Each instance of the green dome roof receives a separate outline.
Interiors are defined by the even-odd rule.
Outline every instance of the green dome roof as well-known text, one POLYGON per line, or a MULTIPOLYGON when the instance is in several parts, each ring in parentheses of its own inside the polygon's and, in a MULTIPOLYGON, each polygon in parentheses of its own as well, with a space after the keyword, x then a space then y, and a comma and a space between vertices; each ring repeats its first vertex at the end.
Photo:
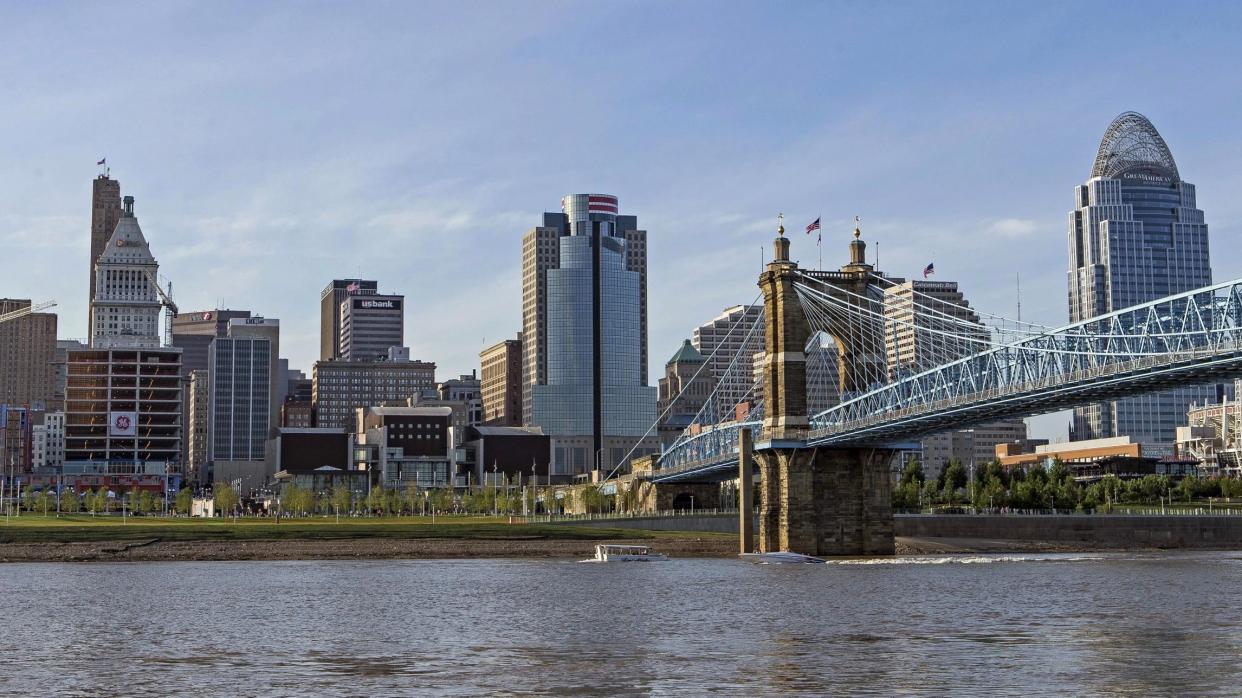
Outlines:
POLYGON ((694 348, 689 339, 685 339, 683 344, 667 363, 669 364, 678 363, 704 363, 706 360, 699 351, 694 348))

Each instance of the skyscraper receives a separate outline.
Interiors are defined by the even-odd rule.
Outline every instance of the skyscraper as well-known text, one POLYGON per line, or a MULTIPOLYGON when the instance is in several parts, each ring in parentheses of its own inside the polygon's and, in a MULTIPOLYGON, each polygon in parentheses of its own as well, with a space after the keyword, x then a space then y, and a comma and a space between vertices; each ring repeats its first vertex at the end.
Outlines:
POLYGON ((268 474, 265 459, 265 445, 271 425, 273 345, 268 338, 254 336, 231 336, 213 339, 210 349, 210 418, 208 432, 208 455, 213 481, 226 482, 241 478, 244 491, 262 486, 268 474))
MULTIPOLYGON (((52 313, 30 313, 16 319, 0 323, 0 403, 15 406, 28 405, 39 411, 57 407, 53 362, 55 357, 57 328, 57 316, 52 313)), ((31 307, 31 300, 0 299, 0 315, 31 307)))
POLYGON ((326 361, 340 357, 340 341, 341 305, 349 296, 366 295, 375 295, 377 291, 377 282, 372 280, 352 279, 337 279, 328 284, 321 293, 321 302, 320 361, 326 361))
POLYGON ((227 336, 232 338, 257 337, 268 340, 270 348, 268 373, 270 385, 269 421, 269 428, 279 424, 280 411, 286 397, 288 385, 285 372, 280 367, 279 353, 280 349, 280 323, 278 319, 255 316, 256 317, 236 318, 229 321, 227 336))
POLYGON ((124 210, 111 237, 95 263, 95 285, 90 304, 92 348, 157 348, 161 346, 159 320, 162 304, 155 286, 158 266, 133 212, 134 197, 125 197, 124 210))
POLYGON ((104 249, 95 262, 95 292, 90 303, 91 348, 67 351, 65 454, 66 465, 83 464, 90 468, 120 467, 130 474, 164 472, 165 466, 180 462, 182 429, 181 349, 161 347, 159 315, 162 307, 155 284, 158 266, 133 212, 133 197, 125 197, 124 209, 104 249))
MULTIPOLYGON (((884 289, 885 349, 889 377, 893 380, 918 373, 949 361, 983 351, 992 337, 954 281, 894 280, 899 282, 884 289), (961 322, 952 339, 944 336, 939 318, 951 318, 961 322), (977 330, 966 329, 971 325, 977 326, 977 330)), ((1028 432, 1023 419, 1007 419, 977 425, 969 429, 944 432, 927 436, 921 440, 921 458, 925 474, 934 478, 952 458, 967 466, 979 465, 992 460, 995 445, 1025 439, 1028 432)))
POLYGON ((313 367, 313 395, 316 423, 321 428, 341 428, 353 430, 357 427, 357 409, 378 406, 405 406, 410 398, 435 386, 435 363, 409 360, 407 348, 403 357, 382 361, 345 361, 340 359, 316 362, 313 367))
POLYGON ((483 423, 489 426, 522 426, 522 340, 520 336, 516 339, 506 339, 480 352, 481 370, 481 392, 484 412, 483 423))
POLYGON ((95 264, 104 250, 121 217, 122 211, 122 204, 119 181, 112 179, 105 173, 93 180, 89 270, 89 298, 94 300, 96 287, 95 264))
POLYGON ((186 444, 184 459, 186 480, 201 487, 208 483, 208 472, 207 465, 209 461, 208 438, 211 419, 211 394, 208 370, 195 370, 190 373, 187 392, 189 396, 187 402, 185 426, 186 444))
POLYGON ((375 360, 386 357, 389 348, 404 346, 404 296, 370 294, 362 297, 351 296, 342 301, 339 310, 339 347, 337 357, 347 361, 360 361, 375 360))
MULTIPOLYGON (((1075 209, 1069 213, 1069 319, 1074 322, 1211 284, 1207 227, 1203 212, 1196 207, 1195 186, 1182 180, 1168 145, 1145 116, 1127 111, 1112 121, 1100 143, 1089 180, 1075 188, 1075 209)), ((1125 435, 1144 445, 1145 451, 1170 449, 1177 426, 1186 424, 1187 409, 1192 402, 1204 403, 1214 397, 1214 388, 1207 386, 1185 388, 1086 406, 1074 410, 1073 439, 1090 439, 1125 435)))
POLYGON ((734 413, 735 407, 742 401, 756 399, 762 388, 761 382, 755 383, 754 354, 764 352, 765 340, 765 329, 760 319, 763 309, 763 305, 737 305, 725 309, 720 315, 692 330, 691 335, 692 346, 707 359, 713 379, 719 386, 717 393, 716 419, 723 418, 734 413))
MULTIPOLYGON (((523 239, 523 409, 525 425, 541 427, 552 439, 553 475, 567 476, 617 465, 655 421, 656 389, 647 385, 646 232, 638 229, 636 217, 620 215, 617 197, 600 193, 563 196, 561 213, 544 213, 542 225, 527 232, 523 239)), ((634 453, 655 447, 655 438, 634 453)))
POLYGON ((674 355, 666 362, 664 378, 659 379, 657 411, 662 417, 659 427, 660 440, 665 446, 671 445, 694 420, 711 396, 716 387, 716 381, 710 369, 706 367, 706 358, 693 347, 688 338, 674 355))
POLYGON ((210 344, 214 338, 227 336, 230 321, 234 319, 243 319, 251 317, 251 312, 242 310, 214 309, 201 311, 183 312, 172 319, 172 345, 183 349, 183 374, 188 377, 193 371, 208 370, 208 356, 210 344))

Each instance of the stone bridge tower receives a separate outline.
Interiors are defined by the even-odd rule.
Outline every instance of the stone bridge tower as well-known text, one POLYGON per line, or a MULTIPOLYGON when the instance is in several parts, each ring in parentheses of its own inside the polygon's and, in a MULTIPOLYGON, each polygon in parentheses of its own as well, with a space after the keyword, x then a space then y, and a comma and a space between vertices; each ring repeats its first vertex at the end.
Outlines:
MULTIPOLYGON (((838 272, 805 272, 789 259, 789 243, 782 224, 774 244, 776 254, 758 281, 764 297, 767 363, 764 380, 765 411, 764 432, 756 439, 755 454, 760 473, 759 545, 761 553, 786 550, 814 555, 858 555, 893 554, 894 542, 889 465, 893 453, 887 449, 808 446, 810 433, 806 394, 806 347, 812 332, 793 284, 806 276, 820 282, 828 293, 854 304, 866 303, 871 266, 865 262, 865 245, 857 229, 850 245, 851 262, 838 272)), ((861 389, 870 383, 866 376, 882 375, 883 361, 883 328, 878 319, 830 329, 840 349, 841 389, 846 392, 861 389)))

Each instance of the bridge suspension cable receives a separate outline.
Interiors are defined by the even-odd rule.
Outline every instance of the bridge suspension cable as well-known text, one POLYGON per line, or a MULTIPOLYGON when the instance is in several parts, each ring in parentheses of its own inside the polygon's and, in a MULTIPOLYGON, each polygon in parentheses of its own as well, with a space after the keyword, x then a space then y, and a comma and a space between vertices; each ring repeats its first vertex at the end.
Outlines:
MULTIPOLYGON (((603 481, 611 480, 630 459, 643 441, 651 435, 669 414, 678 402, 700 377, 705 370, 710 374, 713 361, 728 344, 730 340, 746 321, 747 315, 744 311, 729 327, 723 338, 712 350, 701 365, 695 370, 690 379, 678 392, 645 432, 613 467, 603 481)), ((729 363, 703 405, 696 414, 691 424, 704 424, 710 416, 713 424, 719 420, 718 403, 721 387, 728 384, 727 378, 732 376, 738 363, 738 359, 748 350, 753 352, 763 347, 756 347, 756 330, 764 325, 764 314, 761 310, 755 317, 754 321, 746 330, 739 347, 730 358, 729 363)), ((762 294, 758 294, 746 307, 755 306, 762 298, 762 294)), ((742 399, 744 401, 754 394, 756 385, 752 386, 742 399)), ((674 445, 685 439, 690 429, 687 427, 674 445)))
MULTIPOLYGON (((825 305, 839 312, 867 315, 892 325, 908 328, 945 339, 938 348, 943 349, 950 340, 967 344, 977 345, 986 349, 1023 345, 1028 350, 1054 353, 1099 355, 1102 350, 1089 344, 1103 340, 1135 339, 1150 338, 1149 333, 1132 331, 1146 327, 1145 323, 1133 323, 1121 327, 1121 331, 1077 331, 1068 336, 1081 341, 1082 346, 1029 346, 1028 340, 1067 333, 1069 327, 1031 334, 1018 340, 999 341, 988 335, 986 326, 952 318, 955 322, 936 324, 907 320, 881 311, 855 305, 803 283, 796 283, 795 288, 804 302, 809 300, 809 305, 825 305), (959 333, 945 327, 962 327, 973 332, 959 333)), ((1201 326, 1197 329, 1160 333, 1161 338, 1192 337, 1222 331, 1201 326)), ((1122 351, 1102 353, 1125 356, 1166 354, 1166 350, 1154 348, 1144 349, 1128 348, 1122 351)), ((869 303, 875 301, 842 289, 838 289, 834 292, 869 303)), ((1085 326, 1103 318, 1098 318, 1079 323, 1085 326)), ((1168 321, 1169 315, 1157 318, 1153 316, 1152 320, 1168 321)), ((964 358, 959 351, 951 360, 964 358)), ((951 357, 939 354, 936 359, 946 359, 951 357)))

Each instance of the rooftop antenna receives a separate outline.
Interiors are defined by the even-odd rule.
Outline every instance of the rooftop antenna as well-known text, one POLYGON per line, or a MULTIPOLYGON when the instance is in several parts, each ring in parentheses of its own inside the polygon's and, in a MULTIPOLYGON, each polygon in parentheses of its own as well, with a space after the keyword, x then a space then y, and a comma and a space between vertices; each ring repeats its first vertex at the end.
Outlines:
POLYGON ((1017 321, 1021 322, 1021 297, 1020 276, 1020 272, 1016 272, 1016 279, 1017 301, 1017 321))

